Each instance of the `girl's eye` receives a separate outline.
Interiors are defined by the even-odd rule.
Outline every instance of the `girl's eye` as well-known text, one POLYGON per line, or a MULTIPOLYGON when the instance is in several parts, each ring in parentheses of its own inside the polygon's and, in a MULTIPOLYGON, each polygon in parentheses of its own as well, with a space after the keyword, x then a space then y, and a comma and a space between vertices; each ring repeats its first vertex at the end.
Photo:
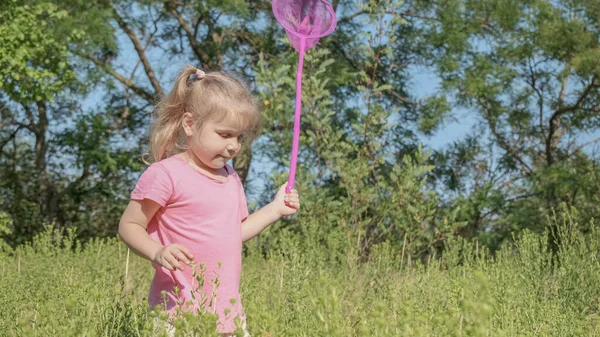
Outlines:
POLYGON ((221 133, 220 136, 224 138, 229 138, 232 136, 229 134, 225 133, 221 133))
POLYGON ((241 142, 245 139, 244 135, 241 135, 237 137, 239 142, 241 142))

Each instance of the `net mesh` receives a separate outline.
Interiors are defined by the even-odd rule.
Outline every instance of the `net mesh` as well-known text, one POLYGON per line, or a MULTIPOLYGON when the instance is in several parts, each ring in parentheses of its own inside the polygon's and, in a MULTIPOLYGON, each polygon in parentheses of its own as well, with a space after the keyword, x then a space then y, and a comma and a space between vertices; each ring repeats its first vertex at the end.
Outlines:
POLYGON ((296 50, 300 50, 300 42, 301 38, 305 38, 305 50, 309 49, 315 46, 321 37, 328 35, 333 31, 336 25, 335 13, 330 4, 322 0, 273 0, 273 11, 275 16, 278 21, 284 28, 293 46, 296 50))

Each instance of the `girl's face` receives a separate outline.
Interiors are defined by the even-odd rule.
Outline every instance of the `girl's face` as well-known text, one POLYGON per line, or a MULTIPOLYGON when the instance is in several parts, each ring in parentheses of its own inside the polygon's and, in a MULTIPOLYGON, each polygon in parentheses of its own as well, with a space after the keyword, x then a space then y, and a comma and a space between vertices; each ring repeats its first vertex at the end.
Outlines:
POLYGON ((188 148, 192 153, 201 163, 195 163, 202 168, 211 172, 215 172, 224 167, 227 162, 235 157, 240 152, 243 131, 230 119, 226 118, 220 122, 209 120, 205 122, 199 130, 194 128, 192 123, 193 119, 191 113, 184 113, 183 127, 188 139, 188 148))

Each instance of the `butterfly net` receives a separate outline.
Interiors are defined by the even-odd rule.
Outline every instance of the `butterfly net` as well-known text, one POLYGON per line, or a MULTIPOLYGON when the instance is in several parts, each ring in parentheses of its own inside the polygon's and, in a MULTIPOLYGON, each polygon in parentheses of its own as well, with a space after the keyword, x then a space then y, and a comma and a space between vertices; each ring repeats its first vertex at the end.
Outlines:
POLYGON ((305 38, 305 46, 304 50, 314 47, 320 38, 330 34, 334 29, 336 25, 335 13, 330 4, 322 0, 273 0, 273 11, 275 16, 278 21, 284 28, 293 46, 296 50, 300 51, 301 38, 305 38))

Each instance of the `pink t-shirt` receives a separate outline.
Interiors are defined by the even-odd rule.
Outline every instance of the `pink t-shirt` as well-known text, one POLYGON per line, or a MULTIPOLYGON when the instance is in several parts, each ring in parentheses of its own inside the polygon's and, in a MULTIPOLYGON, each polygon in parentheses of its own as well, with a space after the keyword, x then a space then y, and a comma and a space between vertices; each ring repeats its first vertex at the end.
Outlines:
POLYGON ((162 206, 148 224, 147 230, 151 238, 166 246, 175 243, 185 245, 193 254, 197 265, 196 274, 202 274, 199 264, 203 264, 206 269, 204 273, 204 285, 200 288, 198 280, 192 277, 192 267, 186 266, 184 270, 172 272, 165 268, 155 265, 156 272, 150 288, 149 303, 152 307, 161 304, 172 314, 175 310, 177 303, 185 303, 192 300, 192 290, 201 288, 201 291, 194 291, 195 298, 193 302, 196 309, 200 306, 219 315, 218 333, 227 333, 235 331, 235 318, 245 319, 239 293, 242 248, 241 223, 249 215, 242 184, 238 176, 230 166, 225 167, 229 174, 225 182, 210 177, 193 168, 180 157, 176 155, 149 166, 140 178, 131 194, 133 200, 151 199, 162 206), (181 289, 179 298, 173 294, 173 290, 176 285, 181 289), (166 302, 163 298, 162 291, 167 291, 166 302), (216 280, 219 288, 214 289, 216 280))

